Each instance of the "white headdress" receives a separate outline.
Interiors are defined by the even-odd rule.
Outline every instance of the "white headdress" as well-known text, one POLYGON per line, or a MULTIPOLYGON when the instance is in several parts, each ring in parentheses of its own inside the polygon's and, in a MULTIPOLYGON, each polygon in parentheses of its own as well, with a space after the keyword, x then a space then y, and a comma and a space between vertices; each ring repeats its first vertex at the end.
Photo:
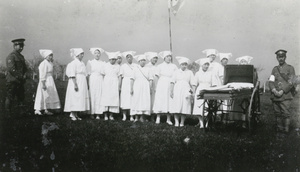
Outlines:
POLYGON ((122 55, 125 59, 127 55, 131 55, 132 57, 137 53, 134 51, 125 51, 127 52, 123 52, 122 55))
POLYGON ((179 64, 185 63, 189 63, 190 61, 188 58, 180 56, 176 56, 176 58, 179 64))
POLYGON ((200 67, 206 63, 209 63, 210 65, 210 59, 208 58, 202 58, 195 61, 195 62, 199 64, 200 66, 200 67))
POLYGON ((158 53, 154 52, 148 52, 144 53, 149 61, 153 59, 154 57, 158 57, 158 53))
POLYGON ((170 51, 163 51, 158 54, 161 58, 165 59, 164 58, 167 56, 172 55, 172 52, 170 51))
POLYGON ((215 55, 218 56, 218 51, 215 49, 205 49, 207 50, 203 50, 202 53, 206 54, 206 58, 207 57, 211 55, 215 55))
POLYGON ((52 50, 44 49, 40 49, 39 52, 42 57, 45 58, 51 54, 53 54, 53 51, 52 50))
POLYGON ((115 52, 109 52, 105 51, 106 55, 107 53, 108 59, 117 59, 117 58, 120 53, 119 51, 115 52))
POLYGON ((134 58, 138 61, 143 60, 147 60, 146 55, 142 54, 139 55, 134 56, 134 58))
POLYGON ((90 51, 94 56, 96 50, 98 50, 102 55, 105 51, 101 48, 91 48, 89 49, 90 51))
POLYGON ((243 56, 236 59, 236 62, 237 60, 240 64, 242 60, 244 60, 248 63, 246 64, 250 64, 250 63, 253 58, 254 57, 248 56, 243 56))
POLYGON ((84 52, 82 48, 72 48, 71 50, 70 48, 70 53, 71 57, 75 58, 75 57, 84 52))
POLYGON ((232 53, 219 53, 219 55, 220 61, 225 58, 228 60, 232 57, 232 53))

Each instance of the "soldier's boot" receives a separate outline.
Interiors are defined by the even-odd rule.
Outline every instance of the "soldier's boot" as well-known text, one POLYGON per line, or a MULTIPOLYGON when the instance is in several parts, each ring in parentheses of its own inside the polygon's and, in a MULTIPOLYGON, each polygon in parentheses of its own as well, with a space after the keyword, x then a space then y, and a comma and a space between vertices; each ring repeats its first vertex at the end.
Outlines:
POLYGON ((22 100, 21 102, 19 102, 17 107, 18 109, 17 108, 18 115, 17 113, 16 117, 24 117, 26 115, 27 111, 26 106, 22 100))
POLYGON ((289 131, 290 121, 291 120, 287 118, 285 119, 284 120, 284 130, 287 134, 289 131))
POLYGON ((283 126, 283 121, 280 117, 276 117, 276 127, 277 131, 283 131, 284 127, 283 126))
POLYGON ((9 118, 11 117, 11 100, 7 98, 6 97, 5 104, 5 108, 6 116, 4 117, 9 118))

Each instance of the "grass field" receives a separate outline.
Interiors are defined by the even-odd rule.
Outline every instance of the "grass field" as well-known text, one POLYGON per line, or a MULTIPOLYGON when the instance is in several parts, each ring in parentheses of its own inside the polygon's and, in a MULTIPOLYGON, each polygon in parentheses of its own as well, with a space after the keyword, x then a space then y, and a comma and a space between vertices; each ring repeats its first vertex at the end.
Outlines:
MULTIPOLYGON (((164 124, 157 125, 153 122, 137 123, 121 121, 121 115, 114 121, 94 120, 82 114, 83 121, 71 121, 66 113, 58 113, 53 116, 33 116, 33 95, 36 88, 36 82, 30 80, 26 84, 26 107, 21 109, 24 115, 19 114, 17 107, 13 112, 12 116, 8 119, 3 108, 5 93, 5 83, 4 78, 0 78, 1 115, 0 122, 0 171, 90 171, 194 171, 227 171, 232 172, 243 171, 293 171, 298 172, 300 168, 300 132, 294 129, 300 124, 297 117, 300 113, 299 106, 299 95, 294 99, 291 110, 292 114, 292 131, 287 135, 276 133, 274 129, 274 118, 272 114, 271 102, 267 93, 261 96, 262 115, 256 134, 250 134, 246 131, 241 130, 233 125, 222 125, 214 131, 206 132, 193 126, 198 123, 196 118, 190 116, 186 119, 186 127, 178 128, 164 124)), ((56 81, 62 104, 63 106, 66 82, 56 81)))

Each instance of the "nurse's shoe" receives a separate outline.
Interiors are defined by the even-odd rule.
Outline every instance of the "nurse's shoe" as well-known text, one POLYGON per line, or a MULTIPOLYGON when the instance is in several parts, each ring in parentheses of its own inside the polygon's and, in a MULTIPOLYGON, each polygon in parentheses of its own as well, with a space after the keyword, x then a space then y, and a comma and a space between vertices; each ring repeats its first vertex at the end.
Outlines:
POLYGON ((42 113, 38 110, 37 110, 33 113, 36 115, 42 115, 42 113))
POLYGON ((170 121, 165 122, 169 125, 173 125, 174 124, 170 121))
POLYGON ((134 122, 138 122, 139 120, 139 119, 136 115, 134 122))
POLYGON ((121 120, 126 121, 126 115, 123 115, 123 119, 121 120))
POLYGON ((96 116, 96 119, 99 120, 101 118, 98 116, 96 116))
POLYGON ((114 117, 112 116, 109 117, 110 120, 114 120, 114 117))
POLYGON ((160 118, 158 116, 156 119, 156 123, 155 121, 156 124, 160 124, 160 118))
POLYGON ((130 121, 134 121, 134 119, 131 115, 130 120, 130 121))
POLYGON ((175 127, 179 127, 179 123, 175 123, 175 127))
POLYGON ((48 111, 45 111, 45 114, 48 115, 53 115, 53 113, 48 111))
POLYGON ((145 122, 145 119, 143 117, 140 117, 140 122, 143 122, 141 123, 145 122))
POLYGON ((72 114, 71 112, 70 117, 72 121, 76 121, 77 119, 73 113, 72 114))
POLYGON ((180 127, 184 127, 184 124, 180 124, 180 127))
POLYGON ((107 121, 108 119, 107 115, 106 117, 105 115, 104 120, 107 121))

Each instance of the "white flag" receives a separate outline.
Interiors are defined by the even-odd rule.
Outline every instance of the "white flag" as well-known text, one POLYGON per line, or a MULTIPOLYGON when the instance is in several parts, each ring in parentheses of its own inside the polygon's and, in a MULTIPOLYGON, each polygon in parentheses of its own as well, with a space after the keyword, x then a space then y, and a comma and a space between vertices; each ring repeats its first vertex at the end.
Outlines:
POLYGON ((168 5, 169 3, 169 10, 170 8, 172 12, 175 16, 177 13, 184 4, 185 2, 185 0, 169 0, 168 5))

